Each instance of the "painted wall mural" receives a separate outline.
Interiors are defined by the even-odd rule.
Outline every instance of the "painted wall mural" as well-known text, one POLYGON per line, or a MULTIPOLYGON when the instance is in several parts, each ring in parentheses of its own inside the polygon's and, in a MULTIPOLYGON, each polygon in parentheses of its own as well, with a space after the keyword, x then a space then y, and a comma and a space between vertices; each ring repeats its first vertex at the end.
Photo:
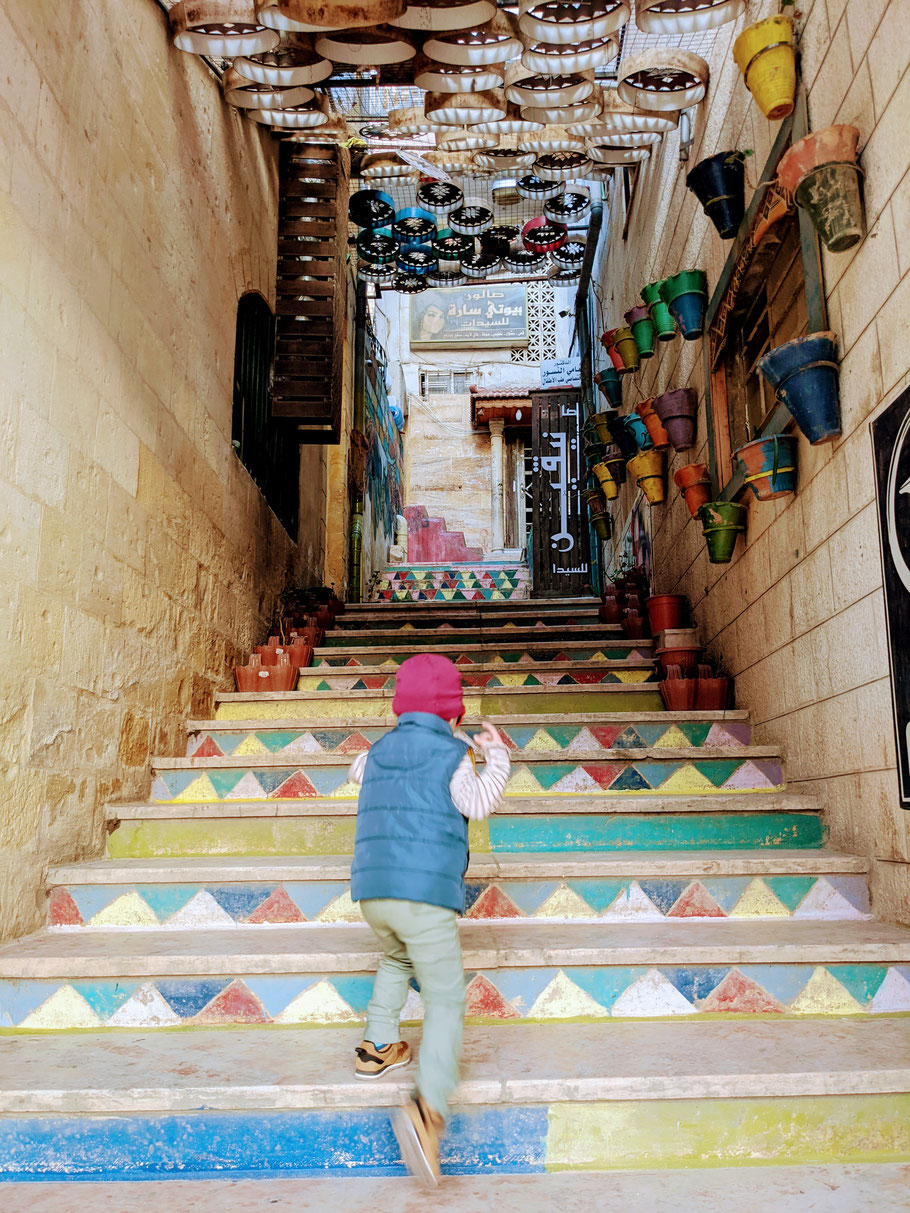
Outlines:
POLYGON ((365 592, 374 573, 386 567, 390 545, 394 542, 396 519, 402 512, 403 438, 397 427, 389 406, 386 381, 387 356, 369 329, 366 335, 368 365, 365 369, 365 434, 366 440, 362 567, 362 582, 365 592))

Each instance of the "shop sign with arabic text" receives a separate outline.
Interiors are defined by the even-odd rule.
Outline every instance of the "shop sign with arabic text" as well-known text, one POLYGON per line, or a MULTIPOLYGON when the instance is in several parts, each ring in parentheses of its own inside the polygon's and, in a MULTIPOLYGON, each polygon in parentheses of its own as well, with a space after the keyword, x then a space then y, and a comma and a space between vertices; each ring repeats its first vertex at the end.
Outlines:
POLYGON ((527 346, 528 339, 526 287, 522 284, 478 284, 473 286, 432 288, 410 298, 410 346, 419 348, 476 346, 527 346))

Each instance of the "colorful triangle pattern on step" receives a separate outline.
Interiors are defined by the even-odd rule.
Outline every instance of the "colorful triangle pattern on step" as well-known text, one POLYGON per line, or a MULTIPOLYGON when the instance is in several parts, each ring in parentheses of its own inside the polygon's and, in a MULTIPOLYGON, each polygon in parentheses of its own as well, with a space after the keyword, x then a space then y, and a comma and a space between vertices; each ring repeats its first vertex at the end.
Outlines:
MULTIPOLYGON (((711 877, 650 880, 606 879, 468 881, 466 917, 473 919, 531 918, 618 921, 669 918, 752 918, 783 917, 826 920, 858 920, 871 918, 866 878, 861 876, 831 875, 798 877, 711 877)), ((88 885, 54 888, 48 904, 48 925, 55 927, 142 927, 183 929, 304 922, 362 922, 358 906, 351 902, 347 881, 308 881, 273 883, 265 881, 252 884, 88 885)))
MULTIPOLYGON (((722 966, 593 966, 581 968, 530 967, 466 973, 472 1015, 496 1023, 521 1019, 542 1020, 632 1018, 736 1014, 847 1015, 910 1013, 910 966, 875 964, 747 964, 722 966)), ((146 1028, 209 1024, 326 1024, 362 1021, 373 988, 371 972, 323 975, 290 974, 128 979, 40 980, 0 981, 0 1027, 31 1031, 116 1027, 146 1028)), ((413 1019, 421 1016, 417 995, 409 1002, 413 1019)))
MULTIPOLYGON (((594 725, 501 725, 498 730, 512 751, 556 754, 595 753, 599 750, 636 749, 736 748, 751 743, 750 725, 743 721, 720 722, 698 721, 677 724, 653 723, 594 725)), ((252 757, 267 754, 301 757, 313 754, 356 754, 367 749, 389 730, 390 726, 374 728, 328 727, 320 729, 204 730, 191 736, 187 756, 229 757, 252 757)))
MULTIPOLYGON (((449 655, 458 666, 551 663, 560 662, 566 664, 578 662, 595 664, 622 662, 635 663, 652 660, 653 655, 649 647, 631 643, 623 647, 606 645, 567 651, 564 647, 538 648, 533 649, 500 645, 484 650, 449 655)), ((331 656, 330 652, 316 657, 309 668, 324 671, 329 668, 347 671, 360 666, 389 668, 394 672, 400 664, 411 656, 411 650, 385 653, 381 661, 369 654, 331 656)), ((427 647, 432 647, 432 643, 428 638, 427 647)))
POLYGON ((374 601, 406 602, 411 601, 451 601, 455 602, 519 600, 529 597, 530 579, 527 565, 485 565, 479 564, 466 567, 438 566, 388 568, 377 582, 373 597, 374 601))
MULTIPOLYGON (((544 759, 514 764, 506 789, 505 796, 570 795, 624 795, 660 792, 688 795, 715 794, 718 790, 741 792, 772 792, 783 787, 783 777, 778 760, 732 757, 728 759, 672 760, 557 762, 544 759)), ((239 800, 273 800, 324 797, 357 800, 358 788, 350 782, 347 766, 317 766, 301 761, 299 766, 284 768, 247 766, 225 769, 159 770, 152 786, 152 800, 161 803, 188 803, 239 800)))
MULTIPOLYGON (((595 667, 588 671, 576 668, 564 671, 517 672, 498 674, 489 672, 473 674, 467 669, 463 674, 463 684, 469 688, 490 689, 535 686, 554 686, 608 684, 632 684, 658 681, 658 674, 653 668, 621 670, 614 669, 600 670, 595 667)), ((396 673, 392 671, 383 674, 359 675, 355 673, 321 671, 317 675, 301 670, 296 689, 301 692, 376 691, 391 691, 395 686, 396 673)))

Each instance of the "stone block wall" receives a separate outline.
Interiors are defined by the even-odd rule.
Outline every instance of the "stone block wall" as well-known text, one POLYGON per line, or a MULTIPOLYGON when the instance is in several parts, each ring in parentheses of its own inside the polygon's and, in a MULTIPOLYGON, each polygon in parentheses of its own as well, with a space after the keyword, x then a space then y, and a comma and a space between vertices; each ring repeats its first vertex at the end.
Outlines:
MULTIPOLYGON (((840 337, 843 438, 829 446, 799 445, 799 488, 795 497, 764 503, 748 500, 748 531, 729 566, 709 565, 699 523, 691 519, 671 477, 677 466, 708 459, 701 343, 676 341, 663 347, 625 391, 626 404, 673 387, 692 386, 702 395, 697 447, 668 460, 668 504, 651 510, 656 590, 688 593, 707 649, 735 677, 738 703, 754 712, 757 741, 782 745, 792 786, 824 796, 833 845, 870 856, 877 913, 910 923, 910 816, 898 806, 879 542, 869 422, 910 383, 910 148, 906 117, 910 109, 910 29, 902 0, 855 4, 839 0, 808 0, 799 5, 803 80, 807 92, 810 130, 841 121, 859 126, 869 235, 856 249, 822 258, 829 325, 840 337)), ((615 326, 645 283, 694 266, 706 268, 712 291, 731 246, 721 241, 684 183, 686 170, 709 154, 730 148, 753 148, 746 174, 754 183, 771 150, 779 124, 766 122, 745 88, 729 53, 741 28, 778 10, 777 3, 752 1, 742 19, 719 30, 710 60, 711 80, 706 103, 699 108, 690 163, 678 162, 678 136, 665 137, 663 150, 644 165, 624 238, 622 203, 613 212, 606 260, 604 328, 615 326)), ((620 518, 629 511, 632 491, 627 485, 620 500, 620 518)))
POLYGON ((203 62, 170 47, 165 15, 152 0, 90 0, 74 6, 8 0, 0 12, 0 328, 0 704, 0 937, 38 926, 46 865, 101 853, 106 801, 146 795, 148 756, 179 752, 182 717, 209 711, 213 689, 227 686, 230 662, 261 637, 277 591, 290 576, 322 577, 323 452, 305 449, 300 550, 284 532, 230 446, 236 304, 245 290, 273 293, 277 172, 274 138, 224 104, 217 81, 203 62))

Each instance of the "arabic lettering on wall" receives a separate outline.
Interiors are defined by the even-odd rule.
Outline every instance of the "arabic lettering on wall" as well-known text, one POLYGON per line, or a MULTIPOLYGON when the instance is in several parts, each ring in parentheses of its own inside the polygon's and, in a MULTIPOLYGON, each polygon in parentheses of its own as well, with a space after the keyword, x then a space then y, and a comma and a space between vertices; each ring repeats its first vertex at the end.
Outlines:
POLYGON ((581 527, 583 523, 579 485, 579 448, 577 434, 578 407, 564 404, 560 408, 560 417, 574 419, 576 424, 569 427, 569 432, 545 432, 541 434, 555 454, 540 457, 540 469, 550 474, 549 490, 559 498, 556 513, 560 528, 549 535, 550 547, 554 555, 551 565, 552 573, 559 575, 585 574, 590 570, 587 560, 572 568, 564 565, 562 559, 580 546, 581 527))

